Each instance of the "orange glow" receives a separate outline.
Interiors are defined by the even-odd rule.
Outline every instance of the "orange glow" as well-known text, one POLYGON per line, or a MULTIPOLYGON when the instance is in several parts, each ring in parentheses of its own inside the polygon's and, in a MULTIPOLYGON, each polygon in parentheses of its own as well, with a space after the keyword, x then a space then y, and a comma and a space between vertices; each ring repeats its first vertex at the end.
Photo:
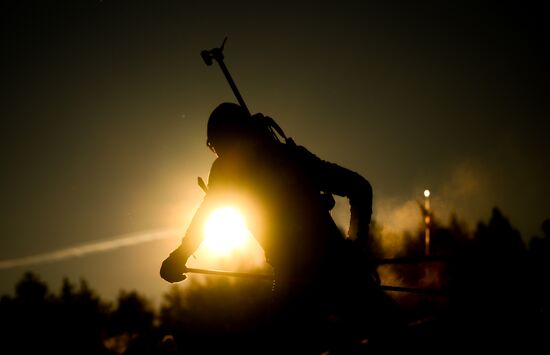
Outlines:
POLYGON ((223 206, 212 211, 205 221, 203 228, 204 238, 200 246, 188 261, 187 266, 193 268, 198 268, 215 269, 229 271, 243 271, 256 270, 259 268, 267 267, 263 250, 248 228, 248 223, 258 223, 255 214, 243 213, 243 210, 239 209, 234 206, 223 206))
POLYGON ((237 249, 243 248, 247 239, 250 238, 250 233, 247 228, 243 215, 236 209, 232 207, 223 207, 215 210, 208 218, 204 227, 205 238, 203 242, 203 246, 208 249, 210 253, 222 256, 228 255, 237 249))

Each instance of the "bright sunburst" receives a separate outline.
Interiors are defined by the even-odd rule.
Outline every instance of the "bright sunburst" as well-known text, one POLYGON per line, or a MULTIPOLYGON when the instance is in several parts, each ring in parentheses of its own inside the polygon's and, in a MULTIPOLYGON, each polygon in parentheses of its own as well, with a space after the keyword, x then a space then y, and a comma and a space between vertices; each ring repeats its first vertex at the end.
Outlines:
POLYGON ((208 218, 205 224, 204 229, 205 236, 203 244, 209 251, 218 255, 228 255, 233 251, 243 246, 249 235, 243 215, 237 209, 230 207, 225 207, 214 210, 208 218))

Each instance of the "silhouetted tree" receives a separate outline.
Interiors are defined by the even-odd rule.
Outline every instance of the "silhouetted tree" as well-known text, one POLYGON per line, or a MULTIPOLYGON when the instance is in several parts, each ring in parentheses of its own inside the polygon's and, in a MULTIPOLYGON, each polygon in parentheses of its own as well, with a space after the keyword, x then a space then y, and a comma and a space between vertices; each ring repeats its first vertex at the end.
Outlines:
POLYGON ((78 349, 81 353, 88 354, 96 354, 104 352, 103 339, 104 331, 107 325, 109 310, 109 305, 102 301, 98 295, 90 288, 85 280, 81 280, 77 289, 66 277, 63 281, 59 297, 54 300, 56 327, 58 331, 57 335, 54 335, 57 343, 55 346, 58 352, 67 353, 71 353, 78 349))
POLYGON ((153 328, 153 323, 155 316, 154 310, 149 301, 135 291, 129 292, 121 291, 118 297, 117 303, 118 303, 117 307, 111 315, 111 327, 116 333, 123 332, 135 333, 136 334, 148 332, 153 328))
POLYGON ((87 354, 108 354, 102 343, 102 335, 106 325, 107 306, 100 299, 88 286, 85 281, 81 281, 78 290, 65 278, 59 296, 50 293, 46 284, 41 281, 35 274, 27 272, 15 286, 15 298, 3 297, 1 302, 2 346, 7 349, 11 349, 17 353, 26 353, 87 354))
POLYGON ((122 352, 128 355, 156 353, 160 342, 159 335, 154 330, 155 311, 150 303, 145 297, 140 295, 135 291, 127 292, 122 290, 118 297, 116 309, 111 313, 110 322, 110 332, 118 341, 123 340, 122 352))
MULTIPOLYGON (((172 287, 164 297, 160 312, 160 320, 164 334, 173 334, 180 350, 186 353, 197 354, 224 352, 234 349, 242 353, 246 351, 245 348, 258 345, 259 338, 263 336, 263 328, 266 324, 266 318, 270 297, 270 283, 264 281, 250 280, 232 280, 221 278, 211 278, 206 285, 194 284, 181 289, 176 286, 172 287)), ((261 349, 255 349, 261 353, 261 349)))
POLYGON ((524 341, 529 302, 529 295, 526 280, 527 276, 526 263, 526 250, 520 234, 498 208, 494 208, 488 223, 479 222, 472 239, 463 243, 452 260, 450 285, 451 289, 451 308, 453 312, 454 330, 469 329, 469 338, 467 344, 479 343, 497 349, 502 349, 500 342, 505 337, 510 345, 517 345, 524 341))
POLYGON ((530 289, 535 309, 535 322, 539 330, 538 335, 545 338, 550 330, 550 219, 546 219, 542 224, 541 228, 543 232, 543 237, 534 236, 531 240, 529 247, 529 279, 530 289))
POLYGON ((51 337, 52 333, 54 314, 51 302, 51 297, 47 285, 41 281, 39 277, 31 272, 27 272, 15 286, 15 298, 9 302, 11 308, 7 318, 1 321, 6 325, 5 332, 6 338, 4 344, 9 344, 19 352, 22 353, 43 352, 45 349, 52 348, 53 342, 51 337))
POLYGON ((172 285, 169 289, 169 291, 163 295, 163 301, 160 310, 160 321, 162 326, 169 330, 173 331, 179 328, 183 328, 188 317, 186 313, 187 311, 187 307, 185 303, 185 296, 177 285, 172 285))
POLYGON ((38 276, 30 272, 26 272, 20 281, 16 284, 15 289, 16 298, 17 302, 24 304, 27 306, 39 306, 45 304, 48 300, 47 301, 48 292, 48 288, 46 284, 42 282, 38 276))

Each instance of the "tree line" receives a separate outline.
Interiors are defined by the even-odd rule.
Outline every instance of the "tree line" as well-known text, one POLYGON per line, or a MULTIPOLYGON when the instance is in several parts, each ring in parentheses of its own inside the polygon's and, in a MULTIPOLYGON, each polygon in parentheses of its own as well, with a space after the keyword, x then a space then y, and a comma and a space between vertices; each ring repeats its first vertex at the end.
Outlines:
MULTIPOLYGON (((270 342, 276 341, 277 329, 270 328, 269 318, 270 282, 255 280, 239 280, 214 277, 206 284, 181 289, 174 285, 165 295, 158 310, 137 291, 121 291, 115 302, 106 302, 83 280, 76 284, 64 278, 60 291, 54 292, 35 274, 26 272, 15 286, 14 296, 3 295, 0 300, 0 348, 3 354, 77 353, 85 354, 215 354, 224 352, 267 353, 270 342)), ((411 321, 409 342, 411 347, 417 346, 424 351, 443 352, 462 346, 466 349, 478 343, 490 350, 503 349, 511 345, 519 345, 527 352, 538 348, 549 330, 550 270, 550 219, 543 222, 541 235, 532 237, 528 245, 499 209, 495 208, 488 222, 479 222, 473 231, 469 231, 455 216, 446 224, 433 218, 431 228, 431 252, 437 261, 379 267, 384 284, 384 275, 395 275, 395 282, 416 286, 434 286, 445 292, 441 295, 429 296, 403 293, 394 295, 411 321)), ((423 228, 419 225, 418 231, 403 238, 405 244, 399 257, 422 256, 424 252, 423 228)), ((374 224, 371 233, 373 259, 384 259, 380 229, 374 224)))

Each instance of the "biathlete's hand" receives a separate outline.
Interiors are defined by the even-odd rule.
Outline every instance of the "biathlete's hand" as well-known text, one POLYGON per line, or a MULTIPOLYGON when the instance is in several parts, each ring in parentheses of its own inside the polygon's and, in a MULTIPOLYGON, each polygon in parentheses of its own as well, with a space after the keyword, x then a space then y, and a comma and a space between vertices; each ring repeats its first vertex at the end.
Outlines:
POLYGON ((187 271, 186 262, 188 257, 184 255, 177 249, 170 254, 168 258, 164 260, 161 266, 160 272, 160 276, 165 280, 171 283, 179 282, 185 280, 188 276, 184 275, 187 271))

